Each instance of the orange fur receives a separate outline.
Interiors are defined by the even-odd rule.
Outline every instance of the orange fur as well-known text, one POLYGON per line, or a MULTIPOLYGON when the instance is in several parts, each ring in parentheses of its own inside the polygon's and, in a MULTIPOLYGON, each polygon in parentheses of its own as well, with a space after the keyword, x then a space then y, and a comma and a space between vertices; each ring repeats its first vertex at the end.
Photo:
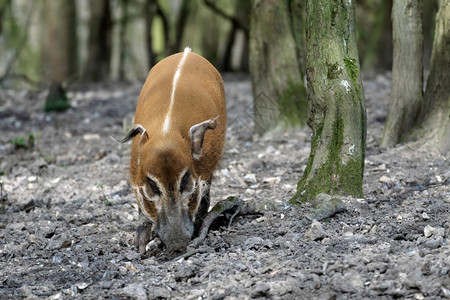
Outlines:
POLYGON ((210 183, 214 172, 222 156, 226 127, 226 120, 225 97, 222 78, 218 72, 206 59, 192 52, 187 52, 177 83, 170 115, 170 126, 166 132, 163 131, 163 124, 168 114, 175 73, 184 53, 175 54, 166 58, 153 67, 148 76, 141 91, 136 108, 135 123, 140 125, 145 129, 145 133, 136 135, 133 139, 130 166, 130 180, 138 199, 139 206, 154 224, 158 222, 159 210, 166 210, 176 216, 177 205, 181 206, 188 205, 192 220, 195 220, 195 214, 202 196, 198 191, 192 195, 188 203, 183 203, 180 199, 179 185, 180 177, 185 170, 189 170, 196 185, 206 181, 210 183), (202 154, 198 160, 194 158, 191 152, 191 145, 190 128, 195 125, 214 118, 218 124, 215 129, 205 131, 202 148, 202 154), (161 204, 144 198, 142 192, 139 196, 139 187, 149 188, 146 186, 149 174, 163 189, 161 204))

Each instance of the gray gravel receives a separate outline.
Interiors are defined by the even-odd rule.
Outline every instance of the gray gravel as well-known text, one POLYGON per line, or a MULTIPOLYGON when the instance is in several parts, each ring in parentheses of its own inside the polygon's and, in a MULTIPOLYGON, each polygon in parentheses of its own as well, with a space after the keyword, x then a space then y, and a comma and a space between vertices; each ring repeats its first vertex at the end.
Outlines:
POLYGON ((225 74, 229 130, 224 158, 216 174, 211 193, 214 202, 237 194, 245 201, 271 201, 278 210, 267 210, 263 215, 237 216, 231 227, 210 231, 200 252, 186 259, 166 261, 153 257, 142 259, 132 245, 138 218, 136 202, 126 179, 131 145, 117 145, 108 136, 120 137, 130 125, 140 88, 140 84, 107 84, 72 87, 71 95, 73 108, 62 114, 46 114, 41 111, 46 97, 44 92, 0 90, 0 170, 1 174, 0 229, 0 299, 253 299, 386 299, 399 298, 422 299, 450 299, 450 247, 448 242, 450 226, 450 165, 446 158, 404 145, 391 150, 380 150, 378 143, 386 113, 390 87, 390 74, 379 75, 364 81, 368 113, 368 142, 364 185, 365 199, 345 198, 346 210, 320 222, 303 225, 299 222, 307 211, 307 206, 298 208, 286 205, 285 201, 294 195, 296 184, 305 167, 310 148, 310 133, 308 129, 280 129, 261 138, 252 135, 252 99, 249 77, 225 74), (10 141, 21 136, 28 145, 21 148, 10 141), (28 141, 31 133, 35 139, 34 145, 28 141))

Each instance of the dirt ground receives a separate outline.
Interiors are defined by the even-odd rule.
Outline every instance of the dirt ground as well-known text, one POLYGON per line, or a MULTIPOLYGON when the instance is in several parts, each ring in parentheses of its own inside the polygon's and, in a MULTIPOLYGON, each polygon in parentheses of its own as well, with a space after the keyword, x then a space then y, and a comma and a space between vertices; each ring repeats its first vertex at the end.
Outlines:
POLYGON ((108 84, 71 87, 70 95, 72 108, 64 113, 43 113, 46 92, 0 90, 0 175, 1 185, 0 218, 0 299, 277 299, 450 299, 450 246, 448 241, 450 228, 450 165, 448 159, 408 145, 389 150, 380 150, 378 143, 385 118, 390 89, 390 74, 367 77, 364 82, 368 119, 368 140, 365 168, 364 199, 346 199, 346 210, 320 222, 301 224, 308 207, 291 207, 285 202, 292 197, 309 155, 310 131, 306 128, 281 131, 259 138, 252 135, 252 97, 249 77, 225 74, 229 126, 225 154, 212 186, 211 195, 214 202, 231 195, 240 196, 243 200, 272 201, 277 209, 258 216, 238 216, 230 227, 210 231, 200 252, 186 259, 162 261, 154 257, 142 259, 132 244, 138 219, 136 202, 127 182, 130 144, 115 144, 108 136, 121 137, 131 122, 141 84, 108 84))

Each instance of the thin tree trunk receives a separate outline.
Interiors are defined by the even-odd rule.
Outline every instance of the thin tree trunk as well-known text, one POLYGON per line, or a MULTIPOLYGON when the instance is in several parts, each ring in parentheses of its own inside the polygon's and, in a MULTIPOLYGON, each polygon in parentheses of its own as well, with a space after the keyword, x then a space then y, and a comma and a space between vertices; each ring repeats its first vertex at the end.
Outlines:
POLYGON ((391 99, 383 136, 380 143, 382 147, 392 147, 403 140, 417 121, 417 117, 422 103, 423 89, 423 44, 422 21, 422 0, 394 0, 392 12, 394 50, 393 57, 392 80, 391 99))
POLYGON ((310 156, 304 173, 298 183, 296 195, 291 199, 292 203, 311 201, 321 193, 332 195, 349 195, 362 198, 363 194, 362 186, 365 152, 366 130, 366 116, 363 89, 361 80, 355 32, 354 5, 352 1, 316 0, 308 0, 306 25, 307 53, 308 101, 308 125, 313 131, 310 156))
POLYGON ((152 32, 153 24, 154 17, 157 11, 157 5, 156 0, 147 0, 144 4, 144 8, 146 27, 146 43, 148 62, 149 69, 151 69, 156 63, 156 55, 154 51, 153 50, 153 36, 152 32))
POLYGON ((45 0, 44 4, 46 31, 45 31, 44 56, 46 65, 50 68, 47 71, 51 82, 51 86, 49 92, 44 108, 47 111, 55 110, 60 111, 67 109, 69 104, 62 84, 77 75, 77 62, 78 64, 77 49, 76 20, 76 4, 74 0, 61 1, 45 0))
POLYGON ((96 0, 94 1, 89 1, 90 16, 89 21, 88 54, 88 58, 84 70, 84 80, 97 81, 106 79, 110 73, 111 41, 111 36, 112 24, 111 17, 110 0, 96 0))
POLYGON ((44 56, 46 64, 49 68, 49 76, 52 81, 61 83, 76 75, 78 59, 77 54, 76 16, 76 6, 74 0, 61 1, 45 0, 44 5, 46 25, 44 51, 44 56))
POLYGON ((307 112, 306 93, 303 81, 300 62, 298 58, 296 41, 293 34, 293 30, 300 31, 304 28, 292 28, 291 16, 289 8, 288 1, 255 0, 252 5, 249 48, 250 46, 250 71, 251 71, 255 113, 254 117, 255 131, 260 135, 275 127, 281 121, 292 124, 301 124, 305 121, 307 112))
POLYGON ((191 5, 190 0, 182 0, 180 10, 178 14, 177 19, 175 26, 175 37, 173 43, 171 47, 171 53, 175 53, 180 51, 181 49, 181 45, 184 34, 184 30, 186 26, 186 23, 188 19, 190 11, 190 7, 191 5))
POLYGON ((122 9, 121 16, 119 34, 119 80, 122 80, 121 81, 125 80, 125 67, 126 45, 126 31, 128 20, 128 6, 129 0, 122 0, 121 3, 121 11, 122 9))
POLYGON ((232 70, 232 51, 235 39, 236 39, 236 35, 238 27, 235 23, 232 23, 230 31, 227 37, 227 41, 224 54, 222 66, 222 71, 228 72, 232 70))
POLYGON ((366 1, 355 1, 355 5, 358 13, 357 20, 359 25, 357 29, 358 37, 358 47, 360 55, 362 70, 372 70, 377 69, 383 71, 392 69, 392 55, 393 51, 392 36, 392 24, 391 19, 393 0, 388 0, 376 1, 368 0, 366 1))
POLYGON ((422 143, 430 146, 439 151, 445 157, 450 158, 450 62, 450 0, 442 0, 436 19, 435 33, 432 52, 430 73, 428 78, 426 90, 422 107, 419 126, 418 134, 423 134, 422 143))
POLYGON ((156 1, 157 9, 157 14, 161 19, 162 24, 163 28, 164 51, 164 55, 166 56, 170 55, 170 34, 169 21, 162 8, 158 1, 159 0, 154 0, 156 1))

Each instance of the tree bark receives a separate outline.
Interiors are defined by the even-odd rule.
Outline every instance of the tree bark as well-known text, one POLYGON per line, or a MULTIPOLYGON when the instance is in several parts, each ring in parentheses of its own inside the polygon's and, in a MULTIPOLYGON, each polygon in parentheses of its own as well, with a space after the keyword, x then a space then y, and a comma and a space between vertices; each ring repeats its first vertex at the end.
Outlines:
POLYGON ((61 1, 45 0, 44 4, 46 32, 45 30, 44 57, 45 64, 50 68, 46 71, 51 81, 49 93, 44 108, 47 112, 52 110, 61 111, 70 107, 62 84, 66 82, 77 75, 77 67, 78 63, 77 48, 76 19, 76 4, 74 0, 61 1))
POLYGON ((394 0, 392 12, 394 50, 393 55, 392 82, 391 99, 383 136, 380 143, 382 147, 392 147, 403 140, 417 121, 417 117, 422 103, 423 89, 423 43, 422 20, 422 0, 394 0))
POLYGON ((90 13, 89 22, 89 34, 87 46, 88 48, 88 56, 84 70, 84 79, 91 81, 98 81, 106 79, 110 74, 111 42, 111 33, 112 27, 110 3, 110 0, 97 0, 93 1, 89 1, 89 9, 90 13))
POLYGON ((128 6, 129 0, 121 0, 121 15, 119 33, 119 72, 118 70, 119 76, 119 80, 123 81, 124 79, 125 81, 125 67, 126 45, 126 37, 125 39, 127 25, 128 23, 128 6))
POLYGON ((175 53, 181 51, 181 45, 184 34, 184 30, 189 16, 191 4, 190 0, 182 0, 182 1, 179 12, 178 13, 175 25, 175 33, 173 42, 170 48, 170 53, 175 53))
POLYGON ((316 0, 308 0, 307 5, 306 28, 308 96, 308 124, 312 131, 311 151, 305 171, 298 183, 296 195, 291 199, 291 203, 301 203, 313 200, 318 194, 338 195, 362 197, 363 193, 362 185, 365 153, 366 129, 366 117, 363 88, 361 80, 355 32, 354 5, 352 1, 316 0))
POLYGON ((153 36, 152 32, 153 26, 153 21, 157 11, 157 5, 156 0, 147 0, 144 4, 144 10, 146 29, 145 27, 146 33, 146 43, 148 62, 149 69, 151 69, 156 63, 156 55, 153 49, 153 36))
POLYGON ((77 49, 76 18, 76 4, 74 0, 61 1, 45 0, 44 4, 46 31, 45 31, 44 56, 46 64, 49 68, 48 71, 51 81, 61 83, 76 75, 78 62, 77 49))
POLYGON ((290 11, 289 1, 285 0, 276 1, 264 0, 256 0, 252 4, 249 48, 250 46, 250 68, 251 72, 255 114, 254 116, 255 132, 260 135, 273 128, 281 121, 292 124, 301 124, 305 122, 307 112, 306 93, 301 71, 303 67, 300 63, 298 47, 302 47, 302 43, 297 40, 294 32, 303 30, 297 23, 292 20, 293 15, 290 11))
POLYGON ((358 48, 361 60, 361 65, 363 70, 381 70, 379 71, 391 70, 392 66, 393 43, 392 42, 392 24, 391 20, 393 0, 384 0, 380 1, 366 0, 361 1, 355 1, 356 13, 356 17, 358 26, 357 30, 358 38, 358 48))
POLYGON ((436 19, 435 33, 432 52, 430 73, 428 78, 426 90, 422 106, 419 127, 417 133, 423 135, 422 143, 430 146, 438 150, 443 156, 450 158, 450 61, 450 0, 442 0, 436 19))

